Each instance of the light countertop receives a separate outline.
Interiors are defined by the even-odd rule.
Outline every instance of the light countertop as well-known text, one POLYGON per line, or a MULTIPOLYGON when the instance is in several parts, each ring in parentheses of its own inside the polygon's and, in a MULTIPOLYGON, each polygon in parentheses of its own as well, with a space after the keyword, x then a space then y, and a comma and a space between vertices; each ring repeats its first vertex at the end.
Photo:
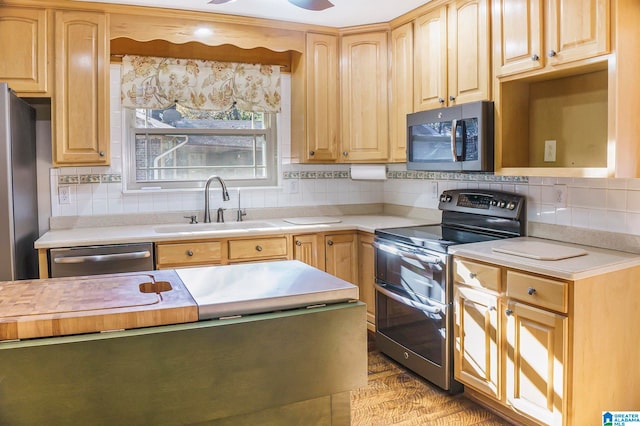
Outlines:
POLYGON ((194 226, 195 233, 190 231, 188 220, 178 224, 170 225, 162 224, 136 225, 93 227, 85 227, 51 230, 47 232, 35 242, 35 249, 41 249, 109 244, 120 244, 142 242, 153 242, 255 236, 288 233, 310 233, 352 230, 364 231, 373 233, 375 229, 417 225, 435 222, 429 220, 383 215, 344 215, 346 216, 332 216, 341 220, 337 223, 331 223, 300 225, 292 224, 280 219, 272 219, 238 222, 229 221, 224 224, 224 228, 218 227, 213 223, 210 231, 205 230, 207 224, 198 224, 194 226), (170 226, 178 225, 175 232, 166 232, 171 230, 170 226), (234 224, 243 227, 234 229, 234 224))
POLYGON ((634 266, 640 265, 640 255, 624 252, 531 237, 518 237, 520 238, 507 239, 476 243, 464 244, 451 247, 451 252, 456 255, 535 273, 543 274, 552 277, 574 281, 634 266), (547 260, 496 251, 504 249, 514 252, 518 251, 518 244, 525 253, 527 247, 532 247, 531 243, 543 245, 547 250, 548 256, 543 255, 542 257, 554 257, 553 253, 561 253, 573 254, 573 257, 555 260, 547 260))
POLYGON ((198 316, 199 320, 267 312, 358 300, 358 288, 352 284, 298 261, 288 261, 253 263, 232 265, 177 269, 176 272, 198 306, 198 316))

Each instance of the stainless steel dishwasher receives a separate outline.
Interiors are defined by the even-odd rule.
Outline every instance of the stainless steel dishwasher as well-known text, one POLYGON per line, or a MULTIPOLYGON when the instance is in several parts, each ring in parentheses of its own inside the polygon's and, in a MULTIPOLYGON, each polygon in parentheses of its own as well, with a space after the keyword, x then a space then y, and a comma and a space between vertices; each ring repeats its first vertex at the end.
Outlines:
POLYGON ((50 273, 51 278, 128 272, 145 271, 154 270, 153 251, 153 243, 136 243, 134 244, 122 244, 50 249, 49 253, 50 273))

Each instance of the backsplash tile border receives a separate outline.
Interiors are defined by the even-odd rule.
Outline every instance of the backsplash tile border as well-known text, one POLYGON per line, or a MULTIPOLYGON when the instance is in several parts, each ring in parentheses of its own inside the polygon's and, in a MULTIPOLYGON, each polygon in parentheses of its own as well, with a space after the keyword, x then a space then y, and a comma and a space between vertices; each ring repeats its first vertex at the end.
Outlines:
MULTIPOLYGON (((435 180, 475 181, 490 182, 503 182, 528 183, 528 176, 504 176, 487 173, 464 173, 421 171, 409 170, 407 171, 387 171, 387 179, 435 180)), ((283 171, 283 179, 350 179, 350 171, 340 170, 332 171, 283 171)))
POLYGON ((69 185, 84 184, 107 183, 118 183, 122 182, 122 176, 119 174, 96 174, 62 175, 58 175, 57 179, 58 185, 69 185))
MULTIPOLYGON (((409 170, 411 171, 387 171, 387 179, 431 180, 479 181, 488 182, 505 182, 528 183, 528 176, 503 176, 490 174, 474 173, 433 172, 409 170)), ((98 174, 58 175, 57 179, 58 185, 92 184, 95 183, 118 183, 122 182, 122 176, 119 174, 107 173, 109 174, 98 174)), ((350 171, 340 170, 332 171, 283 171, 283 179, 350 179, 350 171)))

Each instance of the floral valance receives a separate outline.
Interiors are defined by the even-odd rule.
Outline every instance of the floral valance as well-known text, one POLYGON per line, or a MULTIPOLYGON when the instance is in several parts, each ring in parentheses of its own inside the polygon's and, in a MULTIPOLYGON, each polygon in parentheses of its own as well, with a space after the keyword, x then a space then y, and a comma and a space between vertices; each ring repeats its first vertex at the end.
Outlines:
POLYGON ((136 56, 128 55, 123 57, 121 79, 121 90, 122 106, 129 108, 165 109, 175 104, 194 109, 218 111, 224 111, 236 105, 240 110, 256 112, 280 112, 280 70, 278 66, 185 59, 136 56))

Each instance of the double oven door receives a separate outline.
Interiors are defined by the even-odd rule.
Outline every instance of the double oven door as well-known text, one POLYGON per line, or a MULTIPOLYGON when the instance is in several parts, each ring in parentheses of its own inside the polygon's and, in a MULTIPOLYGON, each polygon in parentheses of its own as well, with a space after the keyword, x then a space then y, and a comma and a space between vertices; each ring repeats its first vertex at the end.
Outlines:
POLYGON ((461 390, 461 385, 453 380, 452 349, 452 302, 450 272, 450 263, 448 255, 377 237, 374 244, 376 255, 376 343, 379 350, 436 385, 453 393, 461 390))

